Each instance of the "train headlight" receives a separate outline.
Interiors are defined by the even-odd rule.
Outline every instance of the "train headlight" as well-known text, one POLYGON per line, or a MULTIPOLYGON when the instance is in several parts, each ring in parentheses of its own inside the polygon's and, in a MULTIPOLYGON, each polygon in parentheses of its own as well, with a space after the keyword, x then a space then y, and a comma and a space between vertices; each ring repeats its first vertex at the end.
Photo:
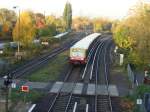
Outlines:
POLYGON ((84 60, 84 58, 79 59, 82 60, 84 60))
POLYGON ((73 60, 75 58, 72 57, 69 59, 73 60))

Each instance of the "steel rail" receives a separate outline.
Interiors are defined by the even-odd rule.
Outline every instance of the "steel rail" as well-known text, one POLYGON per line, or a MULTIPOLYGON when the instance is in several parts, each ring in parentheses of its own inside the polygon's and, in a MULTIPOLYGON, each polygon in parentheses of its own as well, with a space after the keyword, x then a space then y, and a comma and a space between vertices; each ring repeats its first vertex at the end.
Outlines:
MULTIPOLYGON (((87 68, 89 65, 89 63, 92 57, 92 55, 94 51, 95 47, 93 47, 90 51, 88 56, 87 59, 87 63, 85 67, 84 71, 82 75, 82 81, 84 79, 87 69, 87 68)), ((98 43, 99 45, 100 40, 97 41, 95 46, 97 47, 98 43)))
MULTIPOLYGON (((59 96, 64 85, 64 82, 63 84, 59 90, 51 105, 48 110, 48 112, 50 112, 52 109, 56 101, 59 96)), ((64 80, 65 83, 66 81, 69 77, 69 74, 70 76, 73 70, 73 67, 71 67, 71 69, 67 74, 64 80)))
MULTIPOLYGON (((32 68, 34 68, 42 64, 43 64, 54 57, 55 56, 62 52, 63 52, 69 48, 69 45, 65 46, 65 47, 55 51, 55 52, 50 53, 50 54, 43 57, 38 60, 37 60, 26 65, 22 68, 21 68, 18 70, 11 72, 13 73, 13 77, 16 78, 18 78, 24 75, 24 73, 28 72, 29 71, 34 69, 32 68)), ((73 41, 70 45, 74 44, 76 41, 73 41)))
MULTIPOLYGON (((96 69, 95 77, 96 75, 95 80, 95 112, 99 111, 97 109, 97 107, 98 103, 97 105, 98 99, 97 88, 98 76, 100 61, 100 55, 99 57, 100 53, 102 53, 104 47, 104 58, 103 56, 104 59, 105 60, 106 56, 105 58, 106 52, 106 46, 105 48, 104 46, 107 41, 107 39, 105 39, 104 38, 103 43, 98 53, 97 52, 97 57, 96 61, 97 59, 96 63, 96 67, 93 69, 96 69)), ((113 110, 112 109, 112 108, 110 100, 110 95, 108 96, 109 104, 107 105, 110 105, 110 110, 113 110)), ((107 67, 106 65, 104 66, 105 70, 105 74, 104 74, 105 76, 107 67)), ((107 89, 108 92, 108 86, 106 83, 107 89)), ((104 64, 106 64, 106 62, 104 61, 104 64)), ((93 67, 95 65, 94 63, 93 67)), ((93 61, 94 61, 94 60, 93 59, 93 61)), ((106 80, 106 79, 105 78, 105 80, 106 80)), ((111 111, 111 112, 112 112, 113 111, 111 111)))
POLYGON ((92 66, 90 74, 90 80, 92 80, 93 72, 94 67, 96 60, 95 62, 97 54, 97 53, 100 47, 100 50, 103 45, 103 40, 102 43, 99 44, 98 48, 97 48, 95 53, 94 56, 93 63, 92 61, 92 66))
MULTIPOLYGON (((12 74, 10 75, 14 78, 18 78, 22 76, 23 75, 25 74, 23 73, 29 73, 29 72, 34 70, 32 69, 38 67, 38 65, 43 64, 41 63, 36 65, 36 63, 37 63, 43 60, 48 57, 49 57, 49 59, 53 58, 53 57, 62 52, 71 46, 76 42, 79 40, 75 40, 73 39, 71 43, 67 40, 67 41, 63 43, 62 41, 61 45, 62 43, 61 47, 58 47, 54 49, 50 52, 48 52, 42 55, 43 56, 38 56, 33 59, 31 59, 27 61, 22 65, 15 68, 13 68, 10 70, 9 71, 9 72, 4 73, 4 75, 2 77, 10 73, 12 74), (31 66, 35 65, 34 66, 36 67, 29 67, 31 66), (56 55, 53 55, 54 54, 56 55)), ((77 35, 77 34, 73 36, 76 37, 74 36, 81 37, 83 36, 83 34, 79 34, 77 35)), ((42 63, 44 64, 44 62, 42 63)))
MULTIPOLYGON (((107 64, 106 60, 107 52, 106 53, 107 49, 107 48, 109 44, 107 44, 106 48, 105 46, 104 55, 104 61, 105 75, 106 87, 107 87, 108 97, 110 109, 111 112, 114 112, 112 110, 112 106, 110 94, 109 87, 108 75, 107 64)), ((110 42, 111 42, 111 41, 110 40, 110 42)))
POLYGON ((68 110, 69 105, 71 101, 73 95, 73 91, 76 86, 76 82, 74 82, 74 85, 70 94, 70 95, 67 105, 65 109, 65 112, 69 111, 68 110))
MULTIPOLYGON (((71 101, 73 95, 73 91, 76 86, 76 80, 73 84, 73 87, 70 93, 69 94, 69 98, 67 102, 66 109, 65 107, 65 112, 67 112, 67 110, 71 101)), ((49 112, 51 112, 57 100, 61 94, 61 91, 64 85, 64 82, 63 84, 60 89, 55 98, 53 101, 53 102, 50 107, 48 111, 49 112)), ((68 73, 67 76, 64 81, 65 82, 66 82, 74 69, 73 66, 71 72, 68 73)), ((80 71, 81 73, 81 70, 80 71)))
MULTIPOLYGON (((97 58, 98 58, 96 62, 96 72, 95 77, 96 75, 95 80, 95 112, 97 112, 97 98, 98 100, 97 96, 98 98, 97 91, 98 79, 98 75, 99 65, 99 61, 100 57, 99 54, 102 52, 102 49, 104 45, 104 41, 103 41, 99 50, 101 50, 95 55, 98 55, 97 58)), ((95 61, 94 59, 93 61, 95 61)))
MULTIPOLYGON (((68 101, 68 103, 66 107, 65 112, 69 111, 68 110, 69 105, 70 105, 73 94, 73 91, 76 86, 77 82, 77 78, 75 82, 74 80, 72 91, 71 89, 70 97, 68 101)), ((80 70, 80 72, 81 72, 81 71, 80 70)))

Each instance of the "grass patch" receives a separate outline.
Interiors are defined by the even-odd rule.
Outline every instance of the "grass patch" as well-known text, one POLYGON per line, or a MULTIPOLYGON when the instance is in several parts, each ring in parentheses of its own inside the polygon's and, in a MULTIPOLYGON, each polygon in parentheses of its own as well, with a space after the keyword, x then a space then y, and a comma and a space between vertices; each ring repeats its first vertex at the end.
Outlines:
POLYGON ((10 111, 8 112, 23 112, 27 111, 27 107, 30 105, 27 105, 32 103, 30 102, 35 102, 37 101, 46 95, 47 94, 41 91, 31 90, 27 93, 21 92, 20 90, 16 89, 12 89, 11 95, 10 97, 11 101, 11 105, 9 109, 10 111))
MULTIPOLYGON (((11 89, 11 91, 9 93, 9 109, 10 111, 8 112, 28 112, 26 111, 12 111, 16 108, 19 109, 19 110, 24 108, 25 110, 27 105, 27 104, 31 104, 32 101, 33 103, 39 101, 39 99, 43 98, 47 93, 43 91, 31 90, 27 93, 22 92, 20 89, 21 88, 16 88, 18 89, 11 89), (18 106, 19 102, 20 103, 22 102, 23 105, 18 106)), ((0 112, 6 112, 4 111, 5 109, 5 102, 0 102, 0 112)), ((0 97, 5 100, 5 91, 3 90, 4 91, 0 91, 0 92, 4 92, 3 93, 0 97)))
POLYGON ((58 79, 59 75, 60 75, 64 68, 64 66, 66 66, 68 62, 67 60, 68 58, 68 51, 64 52, 58 55, 51 61, 46 65, 44 66, 40 69, 25 77, 25 79, 29 80, 30 81, 38 81, 43 82, 52 81, 58 79))
POLYGON ((37 101, 37 100, 42 97, 47 93, 45 93, 41 91, 31 90, 27 93, 21 92, 20 90, 14 89, 13 91, 12 89, 11 98, 12 102, 16 103, 15 102, 17 103, 19 101, 28 102, 32 101, 33 102, 37 101))
MULTIPOLYGON (((124 105, 126 110, 125 112, 145 112, 143 109, 142 105, 138 105, 136 104, 136 100, 140 98, 141 99, 144 101, 144 94, 146 93, 150 93, 150 86, 148 85, 141 84, 141 85, 136 88, 133 89, 133 93, 130 95, 123 97, 123 101, 126 101, 126 105, 124 105), (128 105, 131 104, 132 101, 132 105, 130 105, 131 109, 130 107, 131 110, 129 111, 126 107, 130 106, 128 105)), ((143 101, 143 105, 144 107, 144 103, 143 101)))
MULTIPOLYGON (((28 49, 25 49, 27 53, 27 57, 26 55, 22 60, 19 60, 15 59, 14 54, 9 56, 10 55, 0 55, 1 60, 2 58, 6 59, 9 63, 8 62, 9 66, 10 67, 0 66, 0 73, 3 74, 8 73, 6 72, 12 71, 17 68, 19 68, 19 67, 24 65, 24 64, 29 62, 30 60, 38 57, 46 53, 50 52, 54 49, 59 47, 68 40, 69 40, 71 36, 72 39, 72 35, 76 34, 72 32, 70 33, 69 33, 61 38, 60 40, 58 39, 59 40, 55 42, 50 44, 50 46, 44 48, 42 45, 36 46, 38 45, 29 46, 32 48, 28 49)), ((15 51, 11 52, 14 53, 14 52, 15 51)), ((23 50, 22 48, 21 50, 23 50)))

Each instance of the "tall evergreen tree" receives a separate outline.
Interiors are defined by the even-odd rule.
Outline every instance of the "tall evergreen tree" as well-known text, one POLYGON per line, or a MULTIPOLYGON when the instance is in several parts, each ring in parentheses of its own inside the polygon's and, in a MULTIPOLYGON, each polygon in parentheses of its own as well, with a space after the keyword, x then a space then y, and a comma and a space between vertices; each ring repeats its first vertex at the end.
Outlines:
POLYGON ((70 3, 68 1, 65 6, 63 14, 63 18, 65 22, 66 30, 67 30, 71 29, 72 23, 72 7, 70 3))

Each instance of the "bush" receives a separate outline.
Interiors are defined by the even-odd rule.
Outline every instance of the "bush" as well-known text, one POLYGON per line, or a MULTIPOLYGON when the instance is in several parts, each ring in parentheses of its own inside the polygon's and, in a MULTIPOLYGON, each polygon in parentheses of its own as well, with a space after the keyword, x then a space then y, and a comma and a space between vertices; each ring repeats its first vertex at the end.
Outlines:
POLYGON ((11 47, 10 43, 6 43, 4 46, 4 56, 10 56, 14 55, 14 53, 15 49, 11 47))
POLYGON ((48 42, 49 44, 53 44, 58 42, 59 40, 59 39, 52 37, 41 37, 40 40, 42 42, 48 42))
POLYGON ((29 102, 30 101, 34 102, 38 100, 40 100, 38 99, 42 97, 46 94, 43 92, 42 92, 34 90, 30 90, 30 92, 28 93, 21 92, 20 89, 13 89, 12 92, 11 98, 13 102, 18 102, 20 100, 24 101, 25 99, 25 102, 29 102))
POLYGON ((131 99, 127 98, 124 98, 121 102, 120 104, 124 111, 125 110, 127 112, 132 112, 132 111, 134 107, 134 103, 131 99))
POLYGON ((142 84, 144 85, 141 85, 137 87, 135 92, 136 96, 140 96, 142 99, 145 93, 150 93, 150 86, 148 85, 142 84))
POLYGON ((35 55, 38 55, 41 51, 43 47, 42 46, 40 43, 32 43, 28 49, 26 50, 27 54, 27 57, 25 58, 30 58, 35 55), (29 49, 31 50, 28 50, 29 49))
POLYGON ((38 30, 39 37, 40 36, 51 36, 56 34, 56 28, 53 24, 52 26, 47 26, 43 28, 38 30))

